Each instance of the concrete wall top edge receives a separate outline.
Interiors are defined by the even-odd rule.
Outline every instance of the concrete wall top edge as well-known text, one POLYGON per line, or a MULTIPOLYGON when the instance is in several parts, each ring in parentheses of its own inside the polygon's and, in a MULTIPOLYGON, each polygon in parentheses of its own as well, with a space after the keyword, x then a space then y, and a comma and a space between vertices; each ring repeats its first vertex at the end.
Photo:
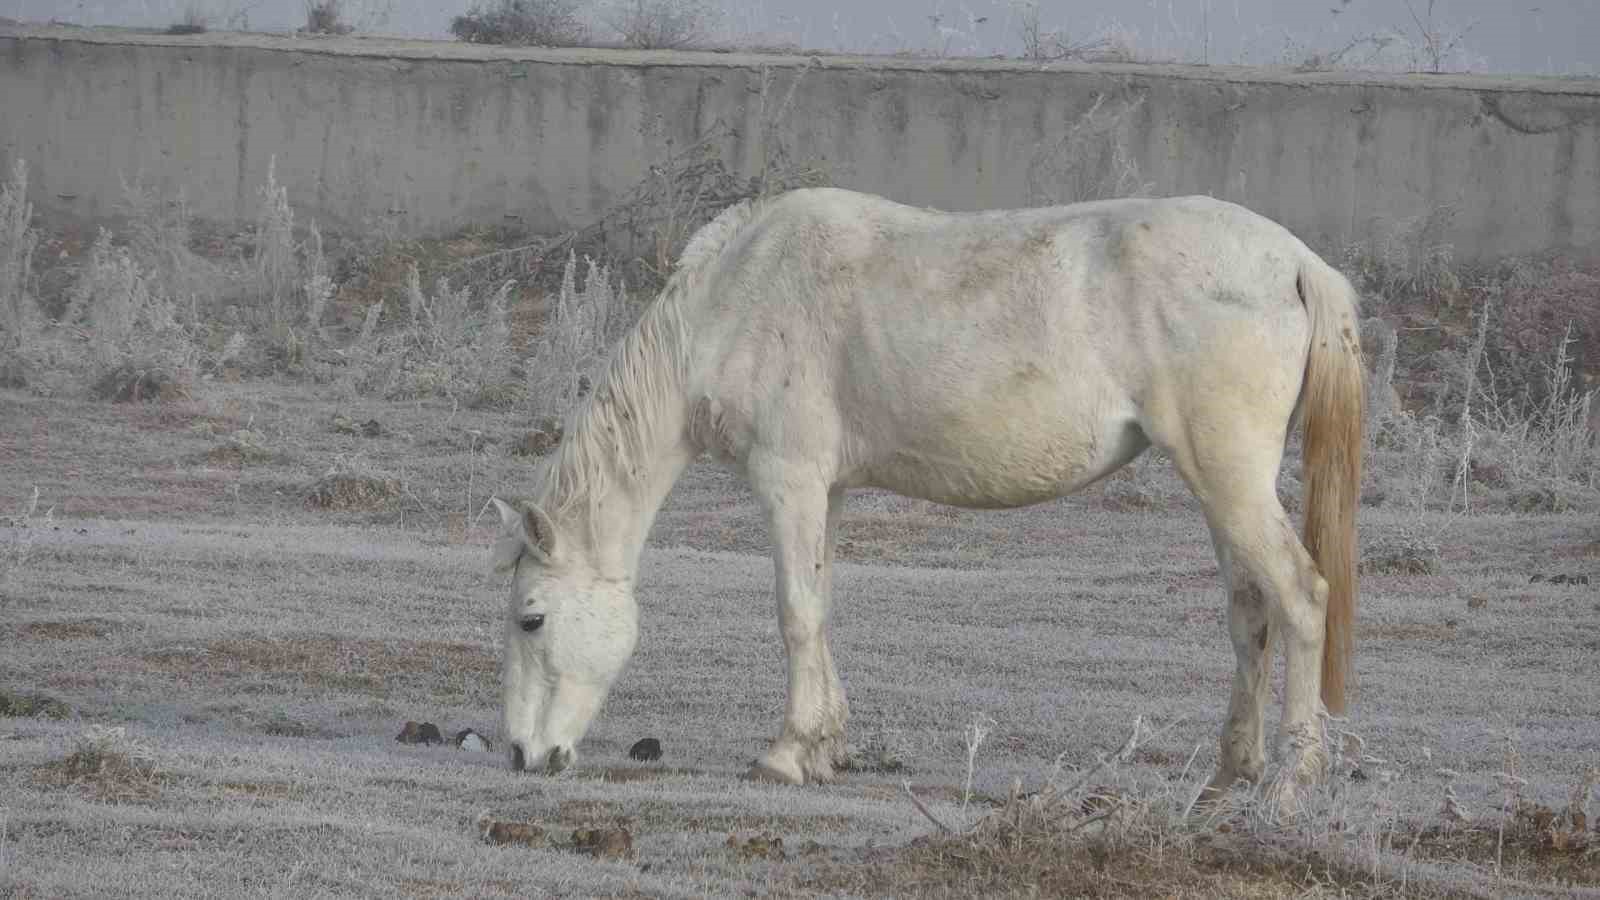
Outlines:
POLYGON ((0 19, 0 40, 12 39, 178 48, 225 47, 355 57, 454 62, 524 62, 640 68, 665 67, 741 68, 818 66, 823 69, 966 73, 1097 74, 1214 82, 1298 86, 1365 86, 1420 90, 1434 89, 1538 93, 1600 98, 1600 78, 1520 75, 1430 74, 1397 74, 1366 72, 1308 72, 1254 67, 1175 64, 1070 63, 1039 64, 1015 59, 946 59, 816 54, 760 54, 712 51, 645 51, 603 48, 537 48, 492 46, 449 41, 357 36, 336 37, 214 31, 195 35, 176 35, 132 29, 15 24, 0 19))

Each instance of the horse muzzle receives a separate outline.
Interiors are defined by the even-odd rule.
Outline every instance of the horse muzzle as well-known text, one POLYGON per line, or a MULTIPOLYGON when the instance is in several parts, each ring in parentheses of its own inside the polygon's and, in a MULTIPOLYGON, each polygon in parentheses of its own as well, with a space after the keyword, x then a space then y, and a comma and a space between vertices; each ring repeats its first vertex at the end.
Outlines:
MULTIPOLYGON (((572 748, 557 746, 550 749, 544 757, 542 768, 544 774, 555 775, 569 767, 575 759, 575 752, 572 748)), ((533 769, 528 766, 529 756, 521 743, 512 742, 510 750, 511 757, 510 762, 512 771, 519 772, 536 771, 538 763, 533 769)))

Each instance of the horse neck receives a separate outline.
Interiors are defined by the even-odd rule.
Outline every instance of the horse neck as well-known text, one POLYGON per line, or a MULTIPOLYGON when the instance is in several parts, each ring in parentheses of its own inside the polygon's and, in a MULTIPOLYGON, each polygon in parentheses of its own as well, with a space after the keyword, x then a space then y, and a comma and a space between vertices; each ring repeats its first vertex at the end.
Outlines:
MULTIPOLYGON (((551 470, 547 470, 544 499, 548 511, 559 518, 571 538, 581 542, 598 575, 614 580, 634 581, 642 548, 655 519, 670 490, 697 452, 688 433, 689 411, 681 377, 666 364, 646 377, 624 375, 624 367, 615 364, 588 404, 573 421, 551 470)), ((620 355, 634 351, 635 345, 625 344, 620 355)))
POLYGON ((615 472, 604 495, 580 514, 586 520, 582 529, 598 574, 609 579, 635 581, 643 547, 657 515, 676 481, 696 455, 688 440, 686 414, 669 430, 662 432, 664 439, 644 460, 636 473, 615 472))

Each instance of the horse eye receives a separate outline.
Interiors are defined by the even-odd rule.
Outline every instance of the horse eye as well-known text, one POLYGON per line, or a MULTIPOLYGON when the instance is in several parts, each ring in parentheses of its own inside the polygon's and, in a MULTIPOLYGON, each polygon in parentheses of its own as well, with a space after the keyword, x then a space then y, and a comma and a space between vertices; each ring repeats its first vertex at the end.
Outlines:
POLYGON ((546 617, 542 614, 530 614, 522 617, 519 622, 521 630, 527 633, 532 633, 538 631, 544 623, 546 617))

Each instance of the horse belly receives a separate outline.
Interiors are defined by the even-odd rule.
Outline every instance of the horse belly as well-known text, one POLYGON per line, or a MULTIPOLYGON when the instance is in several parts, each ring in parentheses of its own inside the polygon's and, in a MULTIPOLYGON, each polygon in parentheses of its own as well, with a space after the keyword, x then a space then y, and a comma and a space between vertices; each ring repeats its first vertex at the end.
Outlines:
POLYGON ((905 495, 950 505, 975 508, 1013 508, 1051 500, 1080 489, 1116 470, 1149 445, 1131 415, 1100 415, 1075 418, 1021 414, 1001 407, 983 415, 937 415, 928 417, 892 448, 886 448, 856 481, 905 495))

